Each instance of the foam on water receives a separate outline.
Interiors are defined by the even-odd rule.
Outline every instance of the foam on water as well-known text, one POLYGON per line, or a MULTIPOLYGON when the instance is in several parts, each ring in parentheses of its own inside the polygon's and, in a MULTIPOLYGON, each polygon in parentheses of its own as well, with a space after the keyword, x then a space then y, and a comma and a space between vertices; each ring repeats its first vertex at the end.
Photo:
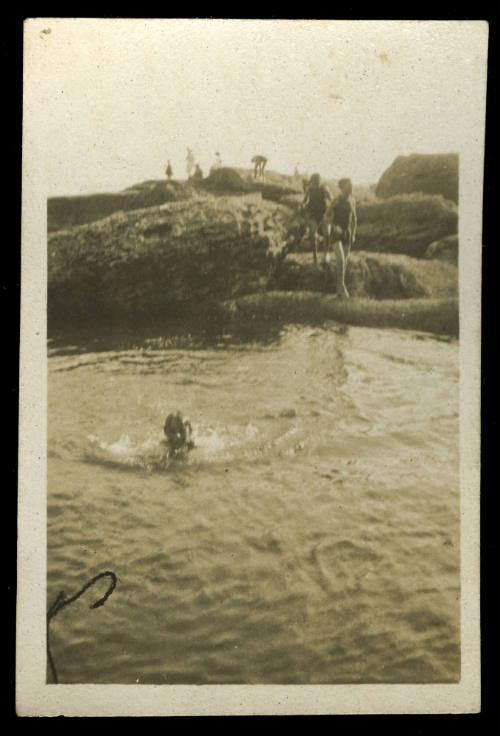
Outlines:
MULTIPOLYGON (((304 448, 305 441, 295 441, 299 431, 295 426, 274 437, 268 432, 262 431, 255 423, 250 422, 244 426, 215 424, 216 425, 194 425, 192 435, 194 447, 190 452, 182 455, 182 461, 193 464, 228 461, 256 457, 272 451, 279 453, 283 452, 289 456, 304 448)), ((163 433, 135 441, 126 434, 122 434, 117 440, 107 441, 94 434, 87 435, 88 444, 83 453, 84 461, 97 463, 111 461, 129 467, 138 467, 152 471, 163 470, 172 464, 163 460, 164 450, 163 433)))

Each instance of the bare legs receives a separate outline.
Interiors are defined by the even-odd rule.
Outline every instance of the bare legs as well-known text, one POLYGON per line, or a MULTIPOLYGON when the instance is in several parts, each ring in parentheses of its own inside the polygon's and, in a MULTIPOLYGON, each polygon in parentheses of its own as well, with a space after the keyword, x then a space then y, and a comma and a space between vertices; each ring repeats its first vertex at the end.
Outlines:
MULTIPOLYGON (((338 240, 333 243, 333 249, 336 257, 337 275, 337 287, 336 291, 337 295, 340 299, 348 298, 349 294, 345 285, 345 277, 347 260, 344 254, 343 246, 341 241, 338 240)), ((349 250, 348 255, 349 257, 349 250)))
MULTIPOLYGON (((323 237, 325 242, 325 263, 329 263, 332 244, 332 229, 329 223, 325 222, 318 223, 314 218, 310 218, 308 224, 311 249, 313 253, 314 265, 318 266, 318 237, 320 233, 323 237)), ((345 255, 342 241, 337 238, 333 243, 333 250, 336 259, 337 283, 336 293, 341 300, 350 297, 345 284, 345 279, 347 264, 350 253, 350 242, 347 246, 345 255)))
POLYGON ((252 163, 254 163, 254 179, 260 178, 264 180, 264 171, 267 161, 264 157, 257 156, 252 159, 252 163))
POLYGON ((318 223, 314 218, 310 218, 310 220, 308 224, 309 228, 309 235, 311 244, 311 248, 313 252, 314 265, 317 266, 317 252, 318 230, 318 223))
POLYGON ((328 220, 325 217, 319 225, 319 230, 324 240, 325 246, 325 250, 324 263, 328 263, 330 260, 331 238, 331 226, 328 220))

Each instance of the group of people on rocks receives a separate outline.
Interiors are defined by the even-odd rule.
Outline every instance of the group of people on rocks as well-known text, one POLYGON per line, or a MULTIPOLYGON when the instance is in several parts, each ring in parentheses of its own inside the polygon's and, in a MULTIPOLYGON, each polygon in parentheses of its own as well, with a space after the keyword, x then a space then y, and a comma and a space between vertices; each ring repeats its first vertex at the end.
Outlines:
MULTIPOLYGON (((328 186, 321 182, 320 174, 314 173, 308 181, 303 180, 304 198, 299 209, 300 216, 308 232, 315 265, 318 261, 318 242, 320 235, 323 239, 325 251, 325 262, 329 262, 331 249, 335 253, 337 268, 337 294, 341 299, 349 296, 345 283, 346 270, 351 250, 355 241, 357 224, 356 203, 352 193, 352 181, 346 177, 337 182, 341 194, 333 198, 328 186)), ((199 165, 195 160, 192 150, 187 147, 186 162, 187 178, 191 181, 202 181, 203 173, 199 165)), ((260 155, 256 155, 250 160, 254 166, 253 174, 254 178, 264 179, 267 157, 260 155)), ((210 173, 222 166, 220 153, 216 152, 214 165, 210 168, 210 173)), ((169 160, 165 173, 170 181, 173 175, 171 164, 169 160)), ((299 175, 296 167, 294 176, 299 175)))
POLYGON ((317 251, 319 234, 323 237, 325 245, 325 262, 329 261, 332 246, 336 257, 337 273, 337 294, 341 299, 349 296, 345 283, 345 277, 347 265, 352 247, 355 241, 357 225, 356 203, 352 193, 352 181, 348 178, 341 179, 338 183, 340 194, 334 198, 326 184, 322 183, 319 174, 315 173, 310 178, 309 182, 303 181, 304 197, 299 210, 308 230, 314 259, 314 264, 317 265, 318 256, 317 251))
MULTIPOLYGON (((201 181, 203 178, 203 173, 198 163, 196 163, 192 152, 188 147, 187 151, 186 162, 187 177, 189 181, 190 180, 201 181), (193 174, 193 166, 195 170, 193 174)), ((173 176, 173 168, 169 159, 167 165, 165 173, 169 181, 173 176)))
MULTIPOLYGON (((195 162, 195 158, 191 149, 187 147, 186 162, 186 171, 188 180, 203 180, 203 173, 199 164, 195 162)), ((264 172, 267 162, 267 158, 260 155, 256 155, 250 160, 254 166, 254 178, 264 178, 264 172)), ((220 152, 215 152, 215 161, 210 169, 210 173, 222 167, 222 162, 220 152)), ((167 165, 165 173, 169 181, 173 175, 173 168, 169 159, 167 165)))

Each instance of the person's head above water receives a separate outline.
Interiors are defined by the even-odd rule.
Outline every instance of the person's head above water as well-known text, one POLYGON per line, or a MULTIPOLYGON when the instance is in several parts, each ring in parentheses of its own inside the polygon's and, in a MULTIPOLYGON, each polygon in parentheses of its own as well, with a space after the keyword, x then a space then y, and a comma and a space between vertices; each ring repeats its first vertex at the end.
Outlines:
POLYGON ((352 183, 351 179, 347 178, 343 178, 339 180, 338 185, 342 193, 346 196, 348 196, 352 194, 352 183))
POLYGON ((164 427, 164 433, 172 449, 180 449, 186 442, 186 428, 183 421, 181 413, 177 412, 176 414, 169 414, 166 419, 164 427))
POLYGON ((195 446, 191 439, 191 426, 188 420, 184 420, 180 411, 175 412, 177 413, 172 413, 167 416, 164 426, 164 431, 170 450, 175 451, 183 449, 191 449, 195 446))

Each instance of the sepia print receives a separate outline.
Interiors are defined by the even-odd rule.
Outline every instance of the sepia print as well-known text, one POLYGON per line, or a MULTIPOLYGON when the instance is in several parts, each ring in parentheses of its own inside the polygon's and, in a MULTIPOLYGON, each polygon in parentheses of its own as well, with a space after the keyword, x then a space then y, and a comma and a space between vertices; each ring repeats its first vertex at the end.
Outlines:
POLYGON ((479 375, 481 216, 487 25, 481 22, 32 19, 25 25, 18 657, 18 712, 22 715, 184 715, 230 713, 298 713, 471 712, 479 709, 478 537, 479 375))

